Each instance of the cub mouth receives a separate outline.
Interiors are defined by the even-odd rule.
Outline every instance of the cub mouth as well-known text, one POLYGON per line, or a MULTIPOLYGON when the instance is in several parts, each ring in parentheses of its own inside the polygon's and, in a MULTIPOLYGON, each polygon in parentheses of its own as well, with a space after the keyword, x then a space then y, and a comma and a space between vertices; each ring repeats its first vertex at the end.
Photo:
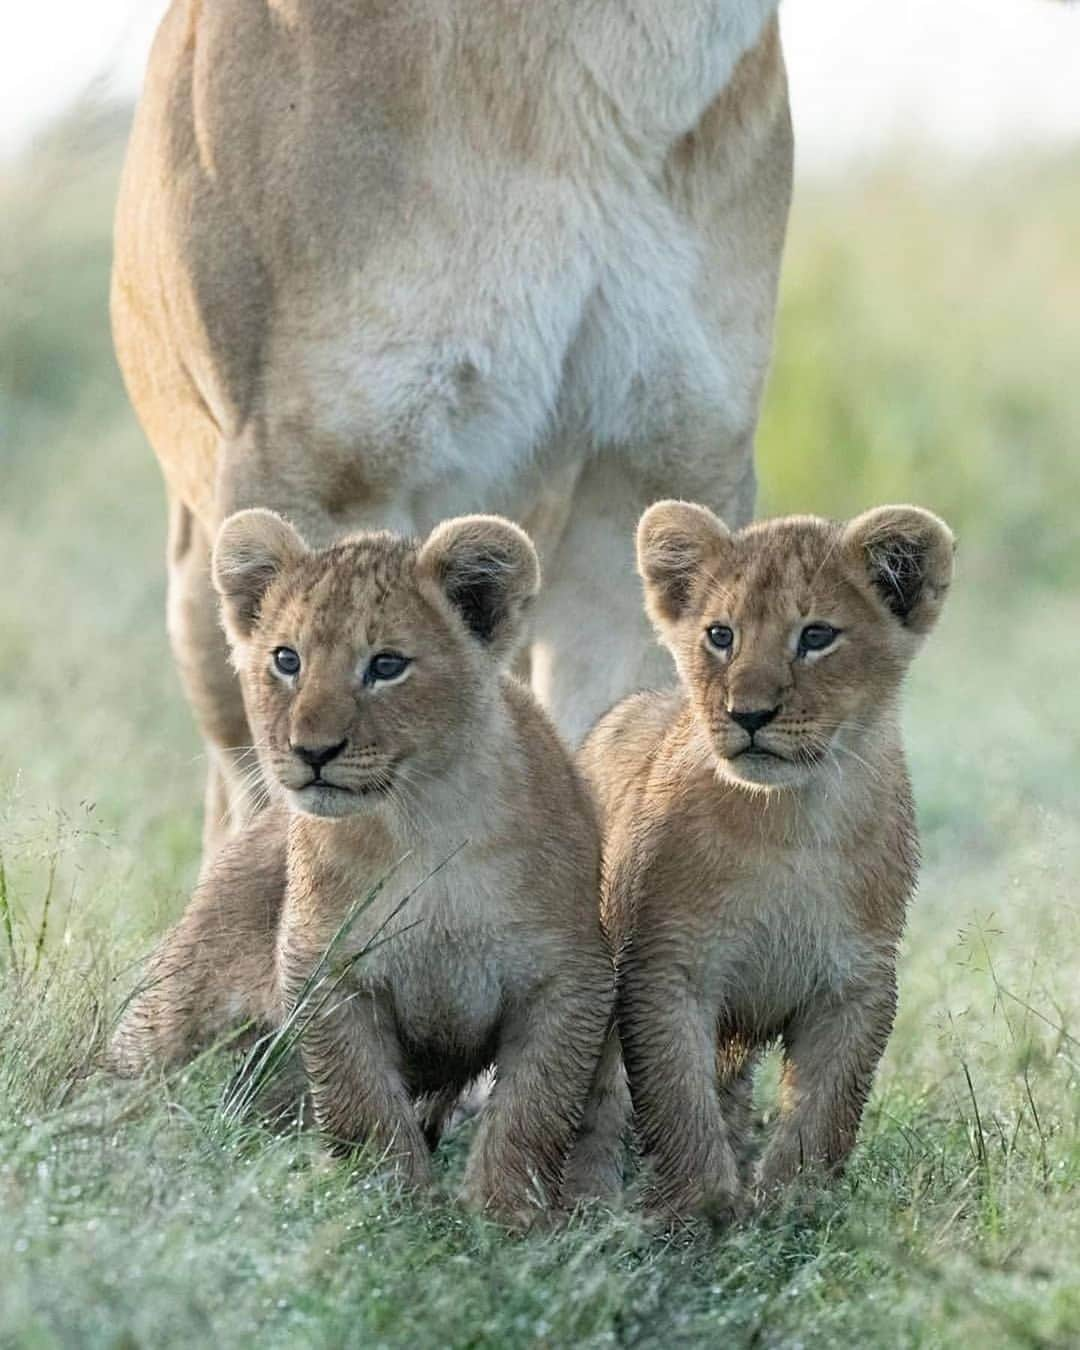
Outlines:
POLYGON ((743 759, 756 760, 776 760, 789 763, 788 757, 756 744, 752 744, 728 758, 734 761, 743 759))
POLYGON ((319 777, 313 778, 301 787, 290 789, 295 808, 307 815, 332 818, 352 815, 364 811, 386 797, 393 785, 389 775, 347 786, 319 777))
POLYGON ((371 781, 351 786, 342 785, 319 777, 313 778, 296 790, 306 791, 312 788, 316 788, 349 795, 362 796, 385 793, 392 786, 388 780, 371 781))
POLYGON ((790 754, 785 754, 758 744, 751 744, 744 749, 729 757, 729 761, 745 760, 762 762, 772 760, 804 768, 810 768, 818 764, 825 758, 826 748, 815 745, 800 745, 790 754))
POLYGON ((794 757, 757 744, 752 744, 720 761, 722 774, 731 780, 756 789, 769 790, 797 787, 803 783, 811 770, 811 766, 794 757))

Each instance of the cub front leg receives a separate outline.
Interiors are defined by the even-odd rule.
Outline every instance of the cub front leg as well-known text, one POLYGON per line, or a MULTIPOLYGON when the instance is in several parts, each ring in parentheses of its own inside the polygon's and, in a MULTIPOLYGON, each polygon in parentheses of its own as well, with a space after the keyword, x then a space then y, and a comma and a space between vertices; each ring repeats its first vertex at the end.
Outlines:
POLYGON ((631 949, 627 952, 620 976, 618 1017, 635 1120, 643 1153, 654 1171, 645 1206, 655 1215, 670 1222, 698 1214, 721 1222, 732 1218, 739 1207, 740 1185, 736 1153, 718 1088, 716 1019, 714 1010, 689 986, 685 963, 674 958, 645 960, 631 949))
POLYGON ((814 1170, 826 1176, 840 1173, 854 1145, 876 1068, 889 1038, 896 1010, 895 975, 891 972, 877 989, 860 992, 857 996, 815 1005, 803 1014, 784 1032, 785 1063, 782 1075, 780 1117, 758 1170, 759 1187, 766 1193, 777 1190, 801 1172, 814 1170))
MULTIPOLYGON (((407 1187, 419 1189, 431 1181, 430 1155, 407 1086, 402 1053, 389 1000, 382 993, 358 990, 346 979, 338 984, 332 961, 307 995, 306 1006, 300 1013, 300 1053, 313 1098, 317 1123, 333 1153, 346 1153, 358 1145, 369 1145, 386 1157, 407 1187)), ((307 979, 318 966, 323 954, 297 942, 284 933, 280 956, 287 1006, 294 1009, 307 979)))
POLYGON ((758 1052, 740 1037, 726 1036, 721 1032, 719 1036, 716 1060, 717 1086, 721 1112, 726 1124, 729 1139, 738 1163, 741 1188, 752 1185, 754 1178, 752 1151, 753 1119, 753 1084, 758 1052))
POLYGON ((560 1204, 566 1161, 584 1110, 610 1020, 614 994, 612 969, 605 951, 587 966, 577 962, 506 1014, 499 1038, 495 1089, 485 1111, 467 1163, 462 1196, 470 1206, 518 1227, 526 1227, 536 1218, 539 1208, 560 1204))
POLYGON ((608 1032, 590 1090, 582 1119, 565 1170, 563 1197, 566 1203, 595 1199, 613 1201, 621 1191, 625 1146, 631 1118, 631 1105, 617 1030, 613 1026, 608 1032))

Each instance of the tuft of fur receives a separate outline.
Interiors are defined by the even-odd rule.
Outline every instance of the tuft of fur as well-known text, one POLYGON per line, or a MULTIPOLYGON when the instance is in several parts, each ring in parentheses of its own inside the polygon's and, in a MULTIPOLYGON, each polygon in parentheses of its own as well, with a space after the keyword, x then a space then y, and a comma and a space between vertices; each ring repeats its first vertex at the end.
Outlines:
MULTIPOLYGON (((652 1174, 650 1204, 662 1218, 733 1215, 746 1203, 751 1079, 760 1049, 779 1037, 784 1054, 780 1117, 753 1176, 758 1193, 766 1196, 802 1172, 835 1173, 852 1149, 874 1072, 891 1030, 896 1000, 896 954, 917 872, 918 843, 896 705, 904 672, 941 610, 952 574, 953 535, 935 515, 911 506, 879 508, 844 525, 810 516, 765 521, 731 534, 713 515, 687 503, 663 502, 646 512, 637 536, 648 609, 680 672, 679 687, 626 699, 598 722, 578 758, 601 808, 604 839, 602 912, 616 945, 618 1029, 637 1131, 652 1174), (809 625, 828 625, 837 635, 823 650, 807 650, 799 637, 809 625), (731 714, 769 713, 752 733, 731 714), (717 625, 725 630, 720 648, 709 637, 717 625)), ((586 1114, 588 1128, 578 1150, 601 1176, 619 1149, 622 1065, 609 1053, 586 1114)))

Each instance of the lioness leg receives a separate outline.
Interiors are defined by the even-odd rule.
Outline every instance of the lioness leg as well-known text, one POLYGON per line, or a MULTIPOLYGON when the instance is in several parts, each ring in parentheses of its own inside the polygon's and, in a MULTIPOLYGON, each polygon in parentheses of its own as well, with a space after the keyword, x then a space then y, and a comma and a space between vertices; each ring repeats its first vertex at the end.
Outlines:
POLYGON ((657 643, 642 605, 640 585, 633 562, 636 525, 645 508, 660 497, 680 497, 709 504, 733 525, 747 520, 752 509, 753 479, 750 444, 726 445, 718 438, 684 447, 678 456, 653 448, 628 447, 605 451, 587 462, 576 487, 570 518, 550 560, 545 557, 545 584, 534 608, 531 671, 533 688, 571 744, 580 743, 596 718, 629 692, 669 683, 673 672, 669 656, 657 643), (596 634, 603 636, 603 660, 596 660, 596 634))
POLYGON ((206 746, 208 764, 203 827, 203 863, 207 864, 227 834, 243 825, 260 794, 257 788, 245 792, 245 783, 259 777, 240 687, 229 661, 225 637, 218 617, 218 599, 210 579, 210 544, 202 527, 187 506, 173 497, 169 507, 167 623, 171 646, 186 694, 206 746))
POLYGON ((613 990, 610 966, 602 954, 592 968, 567 970, 560 979, 546 984, 538 995, 510 1013, 499 1036, 496 1085, 483 1115, 467 1163, 462 1195, 471 1206, 516 1225, 527 1226, 540 1208, 559 1204, 567 1160, 597 1065, 609 1021, 613 990))
POLYGON ((738 1162, 718 1086, 716 1067, 716 1027, 714 1013, 694 994, 678 964, 653 965, 628 959, 621 976, 619 1023, 636 1126, 645 1158, 653 1172, 645 1206, 659 1217, 671 1221, 697 1214, 726 1220, 737 1207, 740 1190, 738 1162))
POLYGON ((613 454, 587 466, 577 484, 573 508, 563 535, 549 560, 545 558, 545 583, 533 610, 532 687, 572 746, 581 741, 596 718, 630 690, 665 683, 670 677, 670 659, 653 637, 641 604, 640 585, 633 566, 634 532, 639 516, 652 498, 613 454), (596 660, 595 638, 603 634, 603 660, 596 660))
POLYGON ((785 1064, 781 1085, 781 1116, 759 1167, 759 1184, 766 1193, 781 1186, 804 1170, 819 1170, 825 1174, 839 1173, 853 1147, 877 1064, 885 1048, 895 1015, 895 982, 891 979, 885 987, 861 998, 809 1010, 785 1034, 785 1064))
POLYGON ((135 1075, 149 1067, 182 1063, 248 1019, 263 1030, 275 1022, 278 1006, 274 964, 275 943, 285 884, 286 825, 281 812, 266 811, 242 833, 226 843, 207 867, 182 918, 162 940, 150 960, 140 986, 119 1023, 106 1057, 106 1068, 125 1076, 135 1075))

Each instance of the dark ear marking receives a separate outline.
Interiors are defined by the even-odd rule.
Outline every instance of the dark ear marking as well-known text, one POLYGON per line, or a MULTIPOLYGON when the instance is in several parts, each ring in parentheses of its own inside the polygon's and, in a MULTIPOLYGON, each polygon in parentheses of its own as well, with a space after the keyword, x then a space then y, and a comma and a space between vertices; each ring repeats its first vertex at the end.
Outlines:
POLYGON ((491 555, 478 554, 472 561, 469 569, 451 570, 443 576, 444 589, 449 600, 460 613, 470 631, 482 642, 489 643, 493 640, 500 621, 502 596, 499 578, 505 567, 505 560, 491 555))
POLYGON ((938 617, 951 581, 955 546, 953 535, 944 522, 930 512, 912 506, 886 506, 867 512, 851 521, 845 531, 845 538, 877 597, 904 627, 921 634, 929 630, 938 617))
POLYGON ((540 579, 539 563, 533 543, 523 531, 511 522, 496 516, 471 516, 449 520, 436 527, 423 546, 418 559, 418 575, 432 580, 475 638, 502 657, 511 650, 520 632, 522 616, 538 591, 540 579))
POLYGON ((872 581, 887 605, 901 620, 906 620, 917 603, 925 583, 925 553, 911 540, 901 536, 882 540, 867 547, 866 555, 872 581))

